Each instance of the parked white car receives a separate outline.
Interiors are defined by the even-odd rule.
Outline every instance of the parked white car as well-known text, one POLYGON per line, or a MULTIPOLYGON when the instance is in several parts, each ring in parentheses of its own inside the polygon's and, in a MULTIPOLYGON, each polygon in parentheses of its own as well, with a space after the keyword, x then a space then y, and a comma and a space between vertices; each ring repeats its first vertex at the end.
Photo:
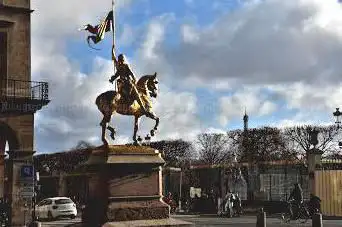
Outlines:
POLYGON ((43 200, 36 205, 36 216, 38 219, 42 219, 46 218, 50 220, 59 218, 60 217, 67 217, 74 218, 77 216, 77 212, 76 205, 70 198, 66 197, 55 197, 51 198, 47 198, 43 200))

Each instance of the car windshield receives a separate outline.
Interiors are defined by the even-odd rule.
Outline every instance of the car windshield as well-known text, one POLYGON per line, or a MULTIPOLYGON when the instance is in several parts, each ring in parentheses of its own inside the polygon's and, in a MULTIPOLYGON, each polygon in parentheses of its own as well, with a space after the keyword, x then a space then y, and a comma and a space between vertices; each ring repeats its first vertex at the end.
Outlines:
POLYGON ((67 204, 72 203, 74 202, 70 199, 57 199, 56 201, 55 199, 55 204, 67 204))

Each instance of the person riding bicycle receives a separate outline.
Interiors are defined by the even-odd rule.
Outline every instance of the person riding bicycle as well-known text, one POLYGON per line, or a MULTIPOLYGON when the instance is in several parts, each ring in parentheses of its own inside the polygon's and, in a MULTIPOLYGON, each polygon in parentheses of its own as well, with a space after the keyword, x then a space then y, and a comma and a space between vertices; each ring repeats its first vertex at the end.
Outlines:
POLYGON ((288 199, 288 201, 292 200, 292 205, 290 210, 291 216, 294 219, 298 214, 300 208, 303 202, 303 192, 301 187, 299 183, 295 183, 297 184, 294 184, 294 188, 291 193, 288 199), (293 213, 292 207, 293 205, 294 211, 293 213))
POLYGON ((176 203, 175 203, 171 192, 168 192, 167 196, 166 196, 162 198, 164 202, 170 206, 172 214, 175 210, 176 208, 176 203))
POLYGON ((236 192, 235 197, 233 201, 233 209, 235 209, 235 215, 237 215, 238 216, 242 214, 242 207, 241 200, 238 193, 237 194, 236 192))
POLYGON ((233 202, 234 196, 230 189, 228 189, 226 194, 224 198, 223 205, 223 209, 224 213, 226 213, 230 218, 233 214, 233 202))

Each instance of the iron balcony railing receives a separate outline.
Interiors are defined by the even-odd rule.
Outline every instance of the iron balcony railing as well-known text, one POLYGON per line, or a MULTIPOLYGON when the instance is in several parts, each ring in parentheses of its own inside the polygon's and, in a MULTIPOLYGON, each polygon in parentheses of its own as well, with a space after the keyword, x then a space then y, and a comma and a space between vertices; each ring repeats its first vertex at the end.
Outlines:
POLYGON ((8 79, 0 79, 0 96, 1 98, 20 99, 27 99, 39 101, 48 101, 48 82, 27 81, 8 79))

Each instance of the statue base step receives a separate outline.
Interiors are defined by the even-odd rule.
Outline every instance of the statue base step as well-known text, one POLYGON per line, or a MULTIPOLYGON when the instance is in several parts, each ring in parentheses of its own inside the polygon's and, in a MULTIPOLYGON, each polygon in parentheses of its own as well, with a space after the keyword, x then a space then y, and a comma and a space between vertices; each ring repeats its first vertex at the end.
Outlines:
POLYGON ((194 224, 187 222, 170 218, 166 218, 168 219, 163 219, 143 220, 128 221, 118 222, 109 222, 105 223, 102 227, 124 227, 128 226, 133 227, 147 227, 151 226, 156 227, 164 227, 168 226, 177 227, 185 227, 194 226, 194 224))
MULTIPOLYGON (((169 218, 169 206, 158 199, 150 200, 152 198, 146 198, 142 197, 142 198, 136 197, 134 201, 128 201, 132 198, 126 198, 126 201, 120 201, 122 202, 114 201, 109 203, 107 210, 107 216, 108 220, 123 221, 134 220, 157 219, 162 219, 169 218), (141 201, 137 201, 138 198, 141 201)), ((121 199, 125 199, 124 197, 121 199)))

